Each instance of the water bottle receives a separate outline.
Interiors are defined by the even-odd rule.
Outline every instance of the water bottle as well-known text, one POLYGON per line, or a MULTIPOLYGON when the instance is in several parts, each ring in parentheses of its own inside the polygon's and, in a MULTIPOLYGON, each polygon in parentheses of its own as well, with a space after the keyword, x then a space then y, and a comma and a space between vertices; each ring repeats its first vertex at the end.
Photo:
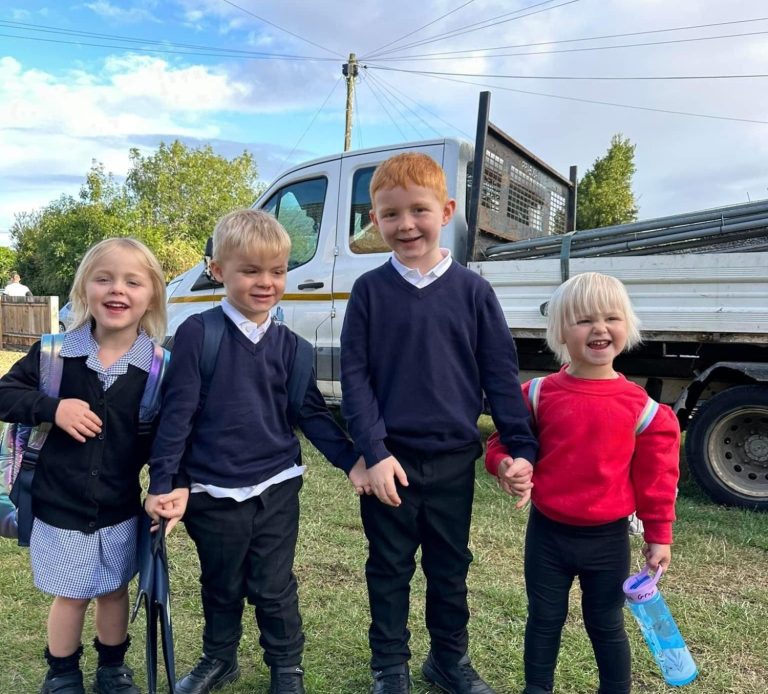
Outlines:
POLYGON ((623 584, 623 590, 630 610, 636 619, 646 642, 667 683, 673 686, 681 686, 692 682, 698 674, 697 668, 667 605, 657 587, 658 582, 663 572, 660 566, 652 577, 647 565, 642 571, 629 577, 623 584))

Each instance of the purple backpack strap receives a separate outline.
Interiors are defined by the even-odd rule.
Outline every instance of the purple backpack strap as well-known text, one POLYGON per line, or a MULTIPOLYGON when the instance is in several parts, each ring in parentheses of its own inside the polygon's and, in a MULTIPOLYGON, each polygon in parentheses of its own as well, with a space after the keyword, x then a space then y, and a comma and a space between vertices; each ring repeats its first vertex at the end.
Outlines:
POLYGON ((144 433, 145 426, 150 425, 157 415, 160 408, 160 399, 161 385, 170 357, 170 352, 155 344, 152 360, 139 408, 139 421, 140 433, 144 433))
MULTIPOLYGON (((51 397, 58 397, 63 373, 63 360, 60 355, 64 340, 65 334, 44 334, 41 338, 40 352, 39 377, 38 389, 51 397)), ((46 422, 35 427, 30 431, 29 438, 26 444, 26 450, 40 451, 52 427, 52 423, 46 422)))

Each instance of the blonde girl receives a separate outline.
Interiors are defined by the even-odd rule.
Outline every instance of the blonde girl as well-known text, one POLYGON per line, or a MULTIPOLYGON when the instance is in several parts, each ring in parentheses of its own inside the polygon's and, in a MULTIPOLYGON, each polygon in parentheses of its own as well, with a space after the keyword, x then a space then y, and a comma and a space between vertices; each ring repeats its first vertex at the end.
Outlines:
POLYGON ((123 664, 128 645, 128 583, 137 571, 136 542, 140 503, 139 471, 148 459, 150 440, 138 432, 138 410, 156 343, 166 335, 165 286, 162 269, 145 245, 131 238, 113 238, 99 242, 87 252, 76 273, 70 296, 73 308, 73 327, 65 336, 61 351, 63 371, 58 398, 50 397, 39 390, 40 343, 36 344, 0 381, 0 420, 35 425, 48 422, 54 424, 41 452, 32 490, 33 528, 29 547, 35 587, 54 598, 48 615, 45 657, 48 667, 41 694, 84 694, 83 676, 78 664, 83 650, 81 642, 87 605, 95 599, 95 646, 98 662, 94 691, 100 693, 138 694, 130 669, 123 664))
MULTIPOLYGON (((614 370, 614 359, 640 341, 639 323, 623 284, 615 278, 597 273, 583 273, 572 278, 556 289, 548 308, 547 343, 563 365, 558 373, 523 384, 523 391, 534 420, 540 444, 539 457, 532 474, 532 488, 523 493, 532 500, 525 546, 525 575, 528 606, 524 654, 526 683, 525 694, 548 694, 553 691, 555 669, 571 586, 577 576, 581 587, 584 624, 591 641, 599 670, 599 694, 628 694, 632 685, 629 643, 624 628, 622 583, 629 573, 630 551, 627 516, 635 512, 644 523, 644 559, 653 568, 667 568, 671 559, 672 530, 679 462, 679 425, 672 410, 651 400, 643 389, 614 370)), ((512 461, 496 435, 489 439, 486 466, 508 492, 515 493, 515 480, 509 473, 512 461)))

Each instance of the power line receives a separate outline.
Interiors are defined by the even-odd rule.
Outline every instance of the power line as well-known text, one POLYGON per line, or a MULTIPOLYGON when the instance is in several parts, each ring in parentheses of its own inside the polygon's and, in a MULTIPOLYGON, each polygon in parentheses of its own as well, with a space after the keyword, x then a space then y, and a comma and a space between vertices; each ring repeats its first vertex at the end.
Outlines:
MULTIPOLYGON (((469 133, 457 126, 438 116, 434 111, 430 111, 427 107, 417 101, 391 83, 386 81, 381 75, 375 75, 376 80, 386 85, 392 90, 396 92, 422 110, 451 129, 471 139, 475 136, 469 133)), ((428 126, 433 130, 442 138, 442 133, 435 128, 428 126)), ((373 73, 365 73, 370 76, 373 76, 373 73)))
MULTIPOLYGON (((377 75, 378 80, 389 85, 390 88, 396 91, 412 102, 417 106, 436 119, 461 134, 473 139, 474 135, 470 134, 451 123, 445 120, 424 106, 425 105, 419 103, 387 81, 380 75, 377 75)), ((365 73, 371 75, 374 73, 365 73)))
MULTIPOLYGON (((417 118, 425 127, 431 130, 439 136, 442 135, 426 121, 421 115, 416 112, 397 95, 386 83, 373 73, 368 73, 368 76, 376 82, 379 88, 383 90, 402 106, 411 114, 417 118)), ((419 135, 420 139, 426 139, 412 123, 411 126, 419 135)))
POLYGON ((475 1, 473 0, 469 0, 458 7, 442 15, 429 23, 425 24, 402 36, 373 50, 370 55, 374 55, 381 50, 401 41, 410 36, 417 33, 465 7, 475 1))
POLYGON ((399 131, 403 141, 409 140, 397 122, 392 116, 378 95, 374 90, 372 85, 372 81, 364 80, 362 84, 366 84, 385 113, 390 119, 394 125, 397 130, 399 131))
POLYGON ((368 73, 368 77, 372 80, 370 85, 371 87, 375 86, 376 89, 389 105, 391 109, 399 115, 400 121, 412 129, 416 134, 417 139, 421 140, 426 139, 419 129, 415 126, 404 111, 400 107, 378 83, 374 76, 370 73, 368 73))
MULTIPOLYGON (((551 50, 493 54, 485 55, 471 55, 467 56, 445 55, 445 57, 417 57, 383 58, 376 60, 384 60, 392 62, 425 61, 465 60, 473 57, 490 59, 508 57, 547 55, 566 53, 599 51, 626 48, 668 45, 730 38, 755 36, 768 34, 768 31, 760 31, 704 37, 698 37, 660 41, 654 41, 625 44, 551 50)), ((476 51, 461 51, 469 53, 476 53, 476 51)))
POLYGON ((0 33, 0 37, 64 45, 72 45, 88 47, 118 49, 148 53, 154 53, 180 55, 186 55, 200 57, 234 58, 246 60, 275 60, 304 61, 314 62, 336 60, 331 58, 325 58, 294 56, 276 54, 258 53, 238 55, 231 53, 225 53, 190 51, 167 49, 156 47, 131 46, 105 43, 94 43, 77 40, 70 41, 62 39, 56 39, 40 37, 24 36, 0 33))
POLYGON ((455 79, 456 78, 431 76, 434 79, 439 79, 456 83, 524 94, 577 102, 621 108, 700 118, 757 124, 768 125, 768 121, 762 120, 706 114, 632 105, 559 95, 518 89, 514 88, 455 79))
POLYGON ((326 97, 310 121, 308 125, 299 138, 288 155, 284 160, 280 168, 282 169, 289 160, 316 120, 335 91, 339 83, 343 79, 343 76, 339 76, 326 97))
POLYGON ((457 30, 402 46, 375 54, 364 56, 364 59, 376 58, 381 56, 390 54, 394 52, 432 43, 465 34, 496 26, 555 9, 563 6, 572 4, 581 0, 568 0, 558 5, 541 9, 521 15, 519 13, 532 8, 547 4, 555 0, 546 0, 537 4, 531 5, 525 8, 502 14, 492 18, 471 24, 457 30), (502 21, 494 21, 506 17, 512 14, 518 14, 519 16, 509 18, 502 21))
MULTIPOLYGON (((687 26, 675 27, 664 29, 651 29, 644 31, 633 31, 620 34, 605 34, 601 36, 586 36, 574 39, 561 39, 554 41, 541 41, 533 43, 525 43, 509 44, 505 46, 494 46, 487 48, 469 48, 458 51, 444 51, 433 53, 418 53, 414 55, 395 57, 381 57, 376 59, 381 61, 396 60, 407 60, 419 58, 437 59, 446 56, 457 55, 461 53, 469 53, 473 54, 483 51, 499 51, 511 48, 534 48, 538 46, 550 46, 563 43, 573 43, 581 41, 599 41, 605 39, 611 39, 626 38, 630 36, 643 36, 649 34, 657 34, 674 31, 686 31, 692 29, 709 29, 713 27, 727 26, 735 24, 748 24, 754 22, 763 22, 768 21, 768 17, 757 17, 753 19, 742 19, 726 22, 715 22, 711 24, 692 24, 687 26)), ((721 36, 706 36, 687 39, 676 39, 680 41, 696 41, 714 38, 729 38, 733 36, 749 36, 753 34, 726 34, 721 36)), ((537 55, 527 53, 511 54, 514 55, 537 55)), ((628 44, 641 46, 647 44, 628 44)), ((500 57, 498 56, 483 56, 487 57, 500 57)), ((616 46, 608 46, 609 49, 616 46)))
POLYGON ((271 21, 266 19, 235 3, 230 0, 220 0, 223 2, 257 19, 262 22, 280 30, 304 42, 314 46, 339 57, 345 57, 340 54, 323 46, 301 36, 271 21))
POLYGON ((764 78, 768 77, 768 73, 716 75, 672 75, 650 76, 565 76, 543 75, 519 75, 515 74, 509 75, 474 73, 461 73, 415 70, 410 70, 385 66, 367 65, 367 69, 375 69, 412 74, 420 74, 428 76, 445 76, 508 79, 540 80, 579 81, 644 81, 665 80, 669 81, 692 80, 716 80, 764 78))
MULTIPOLYGON (((0 26, 21 31, 32 31, 41 33, 88 37, 101 40, 111 40, 132 43, 155 45, 177 48, 184 48, 197 49, 203 51, 217 51, 219 55, 225 53, 248 57, 270 57, 307 60, 330 61, 336 59, 290 54, 282 54, 259 51, 251 51, 199 44, 175 42, 164 40, 156 40, 122 35, 98 33, 80 30, 75 30, 48 25, 41 25, 5 20, 0 20, 0 26)), ((36 37, 12 36, 16 38, 25 38, 33 41, 36 37)), ((208 53, 200 53, 200 55, 208 55, 208 53)), ((90 45, 101 45, 99 44, 86 44, 90 45)), ((104 47, 115 47, 108 45, 104 47)))

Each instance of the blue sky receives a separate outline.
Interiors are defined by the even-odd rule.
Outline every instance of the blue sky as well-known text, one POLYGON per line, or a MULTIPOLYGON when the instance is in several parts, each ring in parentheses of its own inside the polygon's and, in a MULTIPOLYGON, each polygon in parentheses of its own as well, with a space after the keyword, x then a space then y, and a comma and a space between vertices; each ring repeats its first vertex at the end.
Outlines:
POLYGON ((493 122, 564 174, 575 163, 582 175, 607 148, 612 134, 621 132, 637 145, 635 188, 643 218, 768 197, 768 77, 712 78, 721 75, 768 75, 768 7, 760 0, 675 0, 439 0, 407 1, 273 0, 94 0, 89 2, 0 0, 0 244, 6 243, 14 215, 42 207, 63 193, 76 195, 94 159, 120 178, 126 174, 131 146, 150 153, 160 142, 178 138, 191 145, 209 143, 227 157, 251 150, 266 182, 287 165, 343 149, 345 89, 340 66, 353 51, 365 66, 357 86, 353 148, 447 135, 465 137, 473 132, 478 92, 491 87, 493 122), (709 77, 704 79, 630 80, 626 77, 709 77), (621 77, 625 80, 546 79, 542 77, 621 77), (425 71, 468 75, 425 75, 425 71))

